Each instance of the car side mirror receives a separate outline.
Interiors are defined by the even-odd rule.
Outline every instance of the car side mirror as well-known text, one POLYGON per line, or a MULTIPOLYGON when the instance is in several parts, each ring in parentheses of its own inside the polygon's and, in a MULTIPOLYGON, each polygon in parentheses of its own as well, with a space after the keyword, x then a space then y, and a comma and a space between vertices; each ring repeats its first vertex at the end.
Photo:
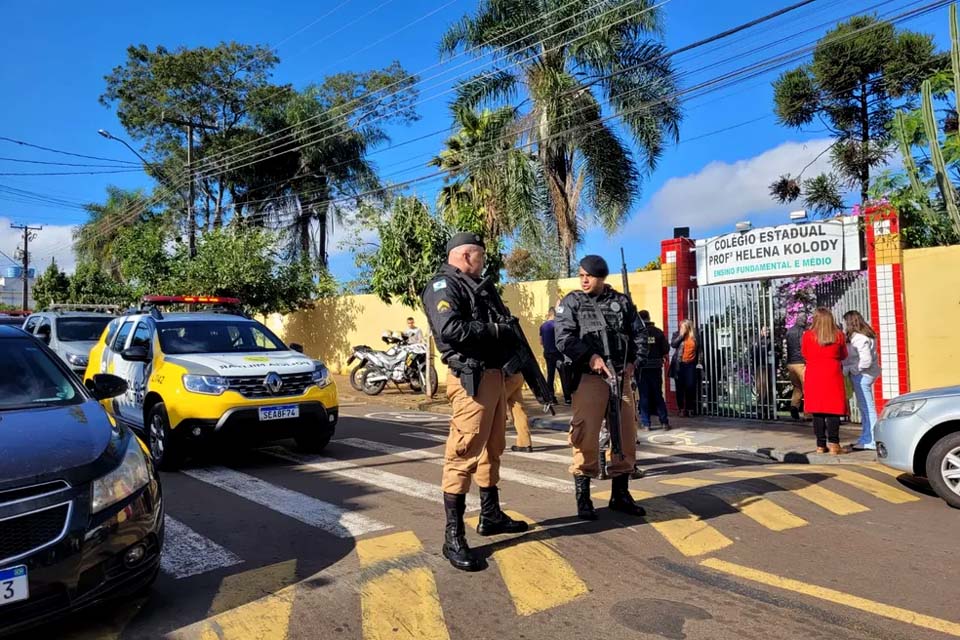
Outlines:
POLYGON ((304 348, 302 344, 296 343, 290 343, 289 348, 293 351, 303 354, 304 352, 304 348))
POLYGON ((49 344, 51 339, 51 330, 49 326, 44 326, 39 329, 36 335, 37 338, 46 344, 49 344))
POLYGON ((110 374, 95 374, 92 379, 87 381, 87 386, 96 400, 103 400, 115 397, 124 394, 128 388, 128 384, 123 378, 110 374))
POLYGON ((135 345, 137 346, 132 346, 122 351, 120 355, 123 360, 133 362, 148 362, 150 359, 148 350, 145 346, 135 345))

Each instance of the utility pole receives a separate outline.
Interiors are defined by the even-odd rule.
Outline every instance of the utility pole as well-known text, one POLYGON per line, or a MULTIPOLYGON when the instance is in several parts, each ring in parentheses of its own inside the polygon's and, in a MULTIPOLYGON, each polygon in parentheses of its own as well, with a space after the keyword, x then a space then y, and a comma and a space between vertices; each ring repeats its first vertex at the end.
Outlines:
POLYGON ((196 219, 194 211, 195 197, 195 183, 193 167, 193 145, 195 129, 210 130, 217 130, 217 127, 188 120, 167 117, 161 114, 161 122, 187 127, 187 167, 189 182, 189 190, 187 208, 188 255, 192 259, 196 254, 196 219))
POLYGON ((30 232, 37 232, 42 230, 42 227, 31 227, 27 225, 16 225, 12 224, 9 226, 13 229, 22 230, 22 239, 23 243, 22 252, 22 310, 27 310, 29 307, 28 303, 29 287, 28 275, 30 262, 29 253, 29 242, 36 236, 30 232))

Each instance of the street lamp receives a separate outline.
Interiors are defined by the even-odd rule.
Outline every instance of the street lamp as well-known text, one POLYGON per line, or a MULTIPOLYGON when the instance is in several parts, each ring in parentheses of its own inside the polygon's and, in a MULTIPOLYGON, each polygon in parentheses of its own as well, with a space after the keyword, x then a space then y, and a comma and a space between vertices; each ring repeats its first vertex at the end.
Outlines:
POLYGON ((100 128, 96 133, 109 140, 118 141, 126 147, 140 159, 144 166, 157 171, 157 168, 143 157, 138 151, 124 140, 114 136, 104 129, 100 128))

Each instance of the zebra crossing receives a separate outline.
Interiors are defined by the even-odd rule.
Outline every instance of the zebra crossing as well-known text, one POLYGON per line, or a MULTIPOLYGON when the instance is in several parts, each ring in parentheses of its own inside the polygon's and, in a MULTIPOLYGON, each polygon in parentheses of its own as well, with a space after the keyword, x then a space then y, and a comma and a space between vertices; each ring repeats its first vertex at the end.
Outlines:
MULTIPOLYGON (((183 469, 177 489, 189 492, 192 486, 221 494, 226 512, 237 500, 253 509, 317 532, 316 546, 344 540, 346 552, 312 578, 296 572, 296 562, 267 565, 218 537, 206 521, 180 509, 184 495, 167 495, 166 540, 161 569, 166 578, 178 583, 208 576, 220 586, 206 617, 168 633, 171 638, 287 637, 285 625, 294 617, 294 603, 308 592, 302 585, 338 572, 352 589, 350 597, 358 598, 363 640, 449 638, 443 608, 444 592, 436 577, 448 568, 435 547, 440 518, 439 466, 443 464, 443 435, 429 430, 397 430, 387 441, 351 436, 335 440, 325 455, 310 455, 282 445, 265 446, 253 453, 261 462, 236 468, 216 465, 183 469), (387 495, 393 509, 371 505, 368 495, 387 495), (250 584, 264 581, 277 587, 251 596, 250 584), (350 499, 327 489, 349 487, 350 499), (436 515, 410 518, 411 513, 436 515)), ((901 505, 919 500, 884 473, 861 467, 759 464, 721 457, 688 457, 669 450, 644 449, 639 457, 649 476, 630 485, 633 495, 647 510, 646 518, 610 523, 617 515, 601 516, 609 530, 626 531, 646 542, 656 539, 683 558, 704 561, 745 540, 735 529, 748 525, 778 536, 806 528, 818 518, 856 517, 878 506, 901 505), (720 516, 703 503, 710 500, 725 502, 731 512, 720 516), (794 514, 797 498, 811 508, 794 514), (740 515, 743 523, 729 528, 740 515)), ((569 544, 556 529, 589 526, 572 518, 572 487, 563 437, 537 436, 534 441, 545 448, 532 454, 505 452, 501 476, 507 512, 532 524, 530 532, 501 543, 493 539, 489 570, 481 580, 494 580, 521 619, 588 597, 595 587, 584 577, 582 551, 569 544)), ((478 499, 469 496, 467 522, 476 526, 478 499)), ((610 495, 599 482, 593 497, 599 507, 610 495)), ((254 548, 283 545, 283 540, 264 538, 254 548)))

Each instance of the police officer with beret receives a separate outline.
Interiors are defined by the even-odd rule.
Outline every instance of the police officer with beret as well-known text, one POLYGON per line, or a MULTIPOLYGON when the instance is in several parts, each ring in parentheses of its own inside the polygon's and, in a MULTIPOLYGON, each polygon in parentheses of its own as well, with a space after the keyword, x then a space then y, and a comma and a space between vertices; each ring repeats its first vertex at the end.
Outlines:
MULTIPOLYGON (((573 413, 569 434, 569 442, 573 448, 573 462, 569 471, 574 475, 578 516, 584 520, 597 519, 590 496, 590 479, 599 476, 599 436, 606 413, 611 391, 607 381, 611 376, 610 365, 628 386, 634 375, 638 353, 637 312, 627 296, 613 289, 604 282, 610 271, 606 262, 601 256, 589 255, 581 260, 578 273, 581 290, 569 293, 556 308, 556 340, 571 375, 573 413), (610 358, 604 362, 604 330, 610 358)), ((644 509, 635 503, 628 490, 628 482, 635 465, 637 427, 630 389, 621 389, 620 436, 622 455, 613 455, 606 469, 612 480, 612 488, 609 509, 639 516, 644 514, 644 509)))
POLYGON ((447 390, 453 413, 446 445, 442 481, 446 522, 443 554, 456 569, 475 571, 484 568, 484 561, 473 556, 465 538, 464 514, 467 495, 474 475, 480 491, 481 509, 477 533, 484 536, 527 531, 527 523, 509 518, 500 508, 498 490, 500 459, 505 448, 506 402, 503 368, 516 344, 511 326, 496 323, 504 318, 493 313, 488 297, 499 295, 491 289, 482 293, 478 288, 484 265, 485 251, 482 238, 475 233, 458 233, 447 243, 448 261, 428 283, 422 295, 422 300, 442 361, 448 365, 447 390))

